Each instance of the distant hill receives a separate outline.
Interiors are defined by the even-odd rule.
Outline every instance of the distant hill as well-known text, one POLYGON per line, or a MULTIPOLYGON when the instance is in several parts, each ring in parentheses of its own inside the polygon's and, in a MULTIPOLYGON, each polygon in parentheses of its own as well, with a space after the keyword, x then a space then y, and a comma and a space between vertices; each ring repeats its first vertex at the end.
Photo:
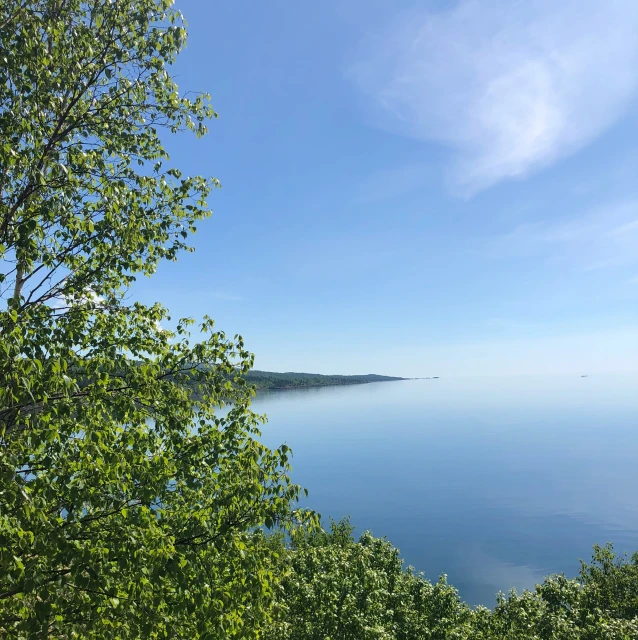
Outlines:
POLYGON ((290 389, 312 387, 349 385, 376 382, 405 380, 406 378, 370 374, 362 375, 326 375, 306 373, 288 372, 283 373, 252 370, 245 376, 248 383, 254 385, 257 390, 278 389, 290 389))

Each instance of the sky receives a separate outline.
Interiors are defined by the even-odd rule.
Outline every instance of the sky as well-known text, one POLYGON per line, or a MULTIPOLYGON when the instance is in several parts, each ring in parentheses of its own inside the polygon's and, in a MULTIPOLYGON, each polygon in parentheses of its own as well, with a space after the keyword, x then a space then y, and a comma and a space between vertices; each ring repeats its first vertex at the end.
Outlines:
POLYGON ((327 373, 378 373, 413 377, 617 372, 638 370, 638 37, 638 4, 633 0, 468 0, 390 1, 227 3, 176 1, 188 22, 189 43, 172 70, 181 91, 207 91, 219 116, 202 140, 186 134, 165 138, 172 162, 186 173, 214 176, 223 184, 209 199, 214 213, 191 239, 196 251, 161 267, 153 278, 139 282, 133 294, 145 302, 162 301, 175 318, 212 316, 224 332, 243 335, 259 369, 327 373))

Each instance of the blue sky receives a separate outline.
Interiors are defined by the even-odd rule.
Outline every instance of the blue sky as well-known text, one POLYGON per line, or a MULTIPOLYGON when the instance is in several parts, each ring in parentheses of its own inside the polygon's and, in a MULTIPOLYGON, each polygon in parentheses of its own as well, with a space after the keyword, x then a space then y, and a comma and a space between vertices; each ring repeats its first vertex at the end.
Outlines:
POLYGON ((134 294, 146 302, 163 301, 175 317, 211 315, 225 332, 242 334, 260 369, 330 373, 383 373, 409 376, 627 371, 638 369, 638 37, 638 4, 633 0, 574 0, 381 2, 377 0, 311 3, 214 3, 186 0, 177 3, 189 25, 189 43, 174 70, 181 91, 209 91, 219 116, 201 141, 187 135, 166 140, 173 162, 189 174, 215 175, 223 185, 210 199, 214 213, 192 240, 197 249, 138 285, 134 294))

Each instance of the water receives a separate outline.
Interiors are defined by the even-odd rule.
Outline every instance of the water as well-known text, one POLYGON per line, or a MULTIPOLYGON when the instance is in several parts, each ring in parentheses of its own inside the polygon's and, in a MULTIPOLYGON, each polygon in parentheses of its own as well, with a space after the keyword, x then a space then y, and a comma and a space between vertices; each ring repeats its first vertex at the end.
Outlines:
POLYGON ((258 396, 253 409, 268 416, 263 441, 272 446, 285 442, 294 449, 293 479, 311 491, 306 504, 320 512, 324 518, 350 516, 358 532, 368 529, 378 536, 387 536, 400 550, 405 561, 434 581, 444 572, 468 603, 493 606, 497 590, 531 588, 549 573, 562 572, 575 577, 579 567, 578 558, 590 559, 592 544, 612 541, 618 550, 638 551, 638 375, 605 376, 594 376, 419 380, 277 392, 258 396))

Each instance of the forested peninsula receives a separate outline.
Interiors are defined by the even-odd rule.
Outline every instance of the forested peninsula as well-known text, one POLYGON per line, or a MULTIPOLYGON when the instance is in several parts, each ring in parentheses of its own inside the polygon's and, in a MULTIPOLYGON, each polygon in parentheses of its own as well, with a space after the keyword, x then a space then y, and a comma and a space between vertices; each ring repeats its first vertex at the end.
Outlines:
POLYGON ((246 382, 254 386, 257 391, 264 390, 276 390, 332 386, 338 386, 364 384, 375 382, 383 382, 407 380, 407 378, 371 374, 359 375, 329 375, 292 372, 275 372, 252 370, 245 376, 246 382))

